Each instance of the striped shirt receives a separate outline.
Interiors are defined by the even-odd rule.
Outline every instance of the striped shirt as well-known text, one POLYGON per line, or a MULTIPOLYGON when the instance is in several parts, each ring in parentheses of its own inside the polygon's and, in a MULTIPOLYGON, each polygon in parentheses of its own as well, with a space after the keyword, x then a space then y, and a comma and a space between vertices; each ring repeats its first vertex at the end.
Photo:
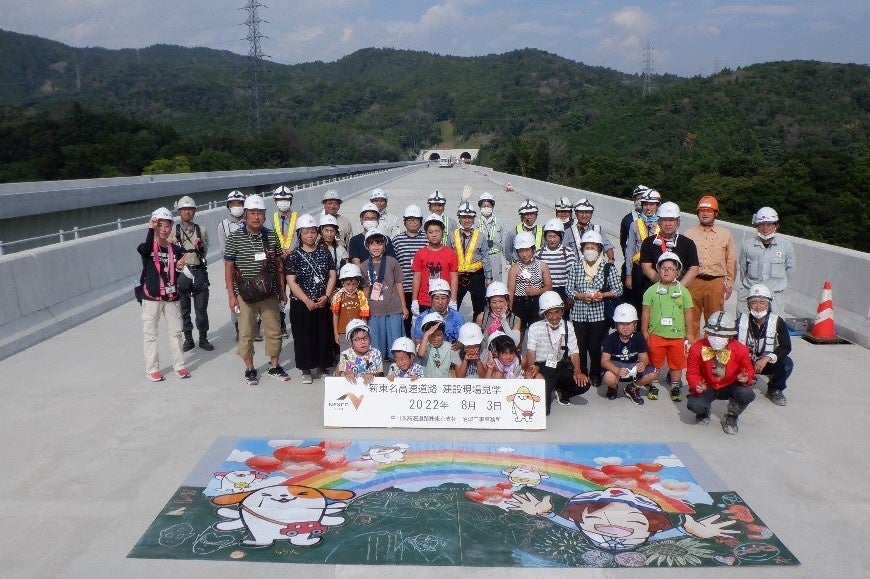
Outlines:
POLYGON ((532 324, 527 331, 527 351, 535 351, 535 362, 557 362, 562 359, 566 351, 566 342, 568 356, 579 352, 573 325, 561 322, 556 329, 551 329, 547 320, 542 320, 532 324), (564 335, 567 330, 567 341, 564 335))
POLYGON ((407 234, 407 230, 395 235, 391 242, 402 271, 402 278, 403 290, 406 292, 412 292, 413 277, 412 264, 413 258, 417 251, 427 245, 427 240, 425 235, 420 231, 416 236, 412 237, 407 234))
MULTIPOLYGON (((266 235, 266 245, 270 251, 280 254, 280 244, 277 236, 273 230, 263 227, 260 233, 255 235, 249 233, 245 225, 229 235, 224 255, 224 260, 233 262, 239 269, 244 278, 254 278, 261 272, 263 261, 255 261, 255 255, 264 253, 263 235, 266 235)), ((269 261, 269 266, 273 274, 272 278, 273 292, 278 293, 277 277, 273 262, 269 261)))
MULTIPOLYGON (((584 260, 576 261, 569 272, 566 287, 566 295, 573 298, 576 293, 581 293, 601 291, 605 286, 605 275, 604 271, 608 263, 606 259, 601 258, 594 276, 590 277, 585 273, 584 260)), ((584 322, 605 321, 604 301, 587 303, 581 300, 575 300, 570 315, 571 321, 584 322)), ((622 295, 622 287, 618 273, 618 268, 614 266, 609 268, 608 285, 611 290, 615 292, 617 297, 622 295)))
POLYGON ((544 287, 543 277, 541 271, 541 263, 538 259, 533 259, 531 264, 527 265, 521 262, 516 262, 520 270, 517 275, 514 295, 518 297, 527 296, 527 288, 529 286, 540 289, 544 287))
POLYGON ((556 249, 552 250, 546 247, 539 250, 535 253, 536 257, 548 265, 553 288, 566 286, 568 272, 572 266, 575 260, 575 255, 560 244, 556 249))

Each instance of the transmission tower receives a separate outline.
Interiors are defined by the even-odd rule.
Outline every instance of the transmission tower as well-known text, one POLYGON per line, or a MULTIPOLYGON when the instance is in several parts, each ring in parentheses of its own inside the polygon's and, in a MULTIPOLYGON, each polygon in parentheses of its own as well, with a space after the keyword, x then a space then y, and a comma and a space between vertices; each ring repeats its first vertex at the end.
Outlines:
POLYGON ((652 90, 652 75, 654 70, 652 64, 654 62, 653 43, 648 41, 644 43, 644 56, 643 60, 644 64, 643 77, 643 93, 645 97, 650 94, 652 90))
POLYGON ((263 124, 264 113, 261 109, 261 98, 263 90, 262 80, 262 64, 263 58, 268 56, 263 53, 260 42, 262 38, 269 38, 260 32, 259 25, 264 22, 259 16, 259 9, 268 7, 256 0, 247 0, 246 4, 240 9, 247 12, 247 18, 244 23, 248 28, 248 33, 245 39, 251 44, 247 55, 248 61, 249 89, 252 96, 251 127, 252 131, 259 134, 263 124))

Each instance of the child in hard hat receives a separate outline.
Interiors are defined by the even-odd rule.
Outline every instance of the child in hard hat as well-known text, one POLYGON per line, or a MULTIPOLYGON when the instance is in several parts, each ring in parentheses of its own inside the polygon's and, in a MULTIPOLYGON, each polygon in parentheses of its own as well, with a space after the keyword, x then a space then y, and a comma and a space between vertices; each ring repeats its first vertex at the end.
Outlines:
POLYGON ((400 337, 394 341, 391 348, 391 352, 393 356, 393 361, 390 365, 387 373, 387 377, 391 382, 397 378, 407 378, 414 381, 423 376, 423 369, 421 365, 415 361, 416 348, 412 340, 406 337, 400 337))
POLYGON ((489 379, 517 379, 524 378, 529 379, 540 378, 537 367, 532 365, 525 370, 522 366, 518 348, 514 340, 505 333, 498 331, 489 336, 488 348, 490 355, 485 364, 489 372, 489 379))
POLYGON ((389 349, 396 339, 404 335, 403 320, 410 315, 404 301, 401 266, 395 257, 384 254, 389 240, 378 227, 365 232, 365 244, 370 256, 360 264, 371 315, 368 320, 371 331, 373 346, 387 353, 386 358, 393 359, 389 349))
POLYGON ((626 396, 637 405, 641 405, 645 402, 639 390, 653 382, 657 376, 655 368, 649 363, 647 343, 642 334, 637 331, 638 314, 633 305, 624 303, 616 307, 614 314, 616 332, 609 334, 603 341, 601 351, 602 382, 607 388, 606 398, 613 400, 617 399, 619 384, 623 384, 626 396))
MULTIPOLYGON (((690 345, 696 340, 692 297, 690 293, 677 279, 682 267, 680 259, 674 252, 665 252, 658 258, 656 266, 660 280, 645 291, 643 298, 643 307, 641 321, 641 329, 647 342, 650 362, 658 371, 667 363, 669 368, 670 394, 673 401, 681 400, 681 380, 682 372, 686 367, 686 354, 690 345)), ((650 384, 647 394, 647 399, 654 400, 658 399, 658 388, 650 384)))
POLYGON ((458 341, 461 345, 461 349, 457 350, 452 373, 455 378, 489 378, 489 371, 486 365, 481 360, 481 344, 483 340, 483 335, 479 326, 472 322, 467 322, 460 328, 458 341))
POLYGON ((333 328, 335 341, 342 351, 351 346, 346 336, 346 327, 351 319, 368 319, 370 312, 368 300, 364 292, 359 289, 362 281, 362 272, 357 264, 347 263, 340 270, 338 280, 341 287, 331 298, 331 310, 333 314, 333 328))
POLYGON ((354 319, 347 323, 346 331, 347 338, 351 346, 341 352, 335 372, 335 376, 344 376, 348 381, 355 383, 357 378, 361 377, 366 385, 370 384, 375 376, 383 376, 383 362, 381 352, 371 346, 370 328, 362 319, 354 319))
POLYGON ((417 347, 417 355, 421 360, 425 378, 451 378, 452 363, 451 359, 452 349, 451 343, 445 339, 445 329, 443 317, 436 312, 431 312, 423 316, 421 327, 423 337, 417 347))

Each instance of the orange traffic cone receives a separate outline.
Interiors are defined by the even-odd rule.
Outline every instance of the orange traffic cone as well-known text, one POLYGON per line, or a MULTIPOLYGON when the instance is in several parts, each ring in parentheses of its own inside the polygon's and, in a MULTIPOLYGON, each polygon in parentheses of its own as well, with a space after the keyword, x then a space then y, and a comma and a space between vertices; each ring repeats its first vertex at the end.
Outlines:
POLYGON ((510 181, 508 181, 506 182, 505 191, 508 192, 509 192, 513 190, 510 181))
POLYGON ((803 338, 815 344, 833 344, 848 343, 847 341, 837 336, 836 333, 833 313, 832 286, 830 279, 824 282, 821 300, 817 309, 817 315, 814 323, 809 332, 804 334, 803 338))

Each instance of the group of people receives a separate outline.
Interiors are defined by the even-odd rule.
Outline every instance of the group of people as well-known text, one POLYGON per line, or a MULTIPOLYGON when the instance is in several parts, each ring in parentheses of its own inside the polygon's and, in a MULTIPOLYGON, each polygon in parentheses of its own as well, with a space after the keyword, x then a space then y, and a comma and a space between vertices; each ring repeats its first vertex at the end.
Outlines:
MULTIPOLYGON (((603 385, 608 399, 619 398, 619 386, 636 405, 658 398, 657 379, 666 366, 670 399, 681 401, 684 370, 689 391, 688 406, 700 423, 708 422, 713 399, 729 400, 722 429, 736 434, 738 416, 753 399, 756 374, 768 375, 767 396, 777 405, 787 404, 783 391, 792 369, 788 329, 780 316, 782 296, 796 265, 790 242, 775 235, 779 218, 771 207, 760 208, 753 218, 758 233, 736 252, 730 232, 716 223, 718 201, 706 195, 697 203, 698 226, 680 234, 680 209, 653 189, 640 185, 632 193, 636 206, 621 222, 620 241, 625 263, 617 269, 613 247, 602 227, 592 223, 594 207, 586 197, 574 203, 564 196, 555 203, 555 216, 540 225, 538 204, 527 198, 518 209, 519 222, 508 226, 494 215, 495 197, 484 191, 476 202, 460 201, 454 219, 445 213, 447 199, 439 190, 428 196, 426 216, 418 205, 407 205, 401 219, 388 211, 388 195, 376 188, 359 212, 360 233, 340 211, 342 200, 335 190, 325 192, 319 217, 292 211, 293 191, 282 185, 272 193, 276 208, 269 220, 264 197, 231 190, 226 199, 229 216, 217 227, 224 263, 224 280, 247 385, 258 385, 259 373, 254 364, 254 341, 262 339, 270 362, 267 374, 283 382, 291 378, 279 362, 283 339, 292 333, 295 361, 305 384, 328 373, 368 383, 376 377, 417 379, 423 377, 542 378, 546 385, 547 414, 553 401, 568 405, 571 398, 603 385), (725 311, 725 302, 737 286, 739 319, 725 311), (468 321, 458 310, 467 295, 473 312, 468 321)), ((163 380, 156 354, 157 321, 161 313, 167 318, 175 372, 183 379, 191 375, 184 365, 184 352, 193 348, 214 349, 208 339, 207 233, 194 222, 196 205, 188 196, 178 201, 179 225, 165 207, 153 212, 146 241, 140 245, 146 374, 153 381, 163 380), (198 343, 192 340, 191 301, 195 309, 198 343)))

